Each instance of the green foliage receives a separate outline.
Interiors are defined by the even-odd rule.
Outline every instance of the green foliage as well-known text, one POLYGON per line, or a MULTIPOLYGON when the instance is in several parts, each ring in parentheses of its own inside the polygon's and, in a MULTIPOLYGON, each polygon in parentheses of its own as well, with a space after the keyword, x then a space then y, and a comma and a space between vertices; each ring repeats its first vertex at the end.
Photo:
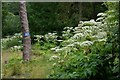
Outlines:
MULTIPOLYGON (((109 14, 110 9, 108 12, 104 13, 100 13, 98 14, 99 18, 96 20, 99 22, 93 21, 95 20, 85 21, 80 21, 77 28, 76 26, 74 29, 74 35, 68 38, 62 42, 58 48, 52 48, 53 51, 58 53, 60 58, 58 60, 54 60, 54 68, 53 66, 54 72, 48 77, 53 78, 84 78, 101 80, 109 80, 118 79, 118 61, 117 63, 118 57, 118 48, 119 50, 118 41, 118 35, 116 31, 119 31, 117 30, 118 24, 118 18, 114 16, 114 18, 109 16, 113 16, 114 15, 113 13, 109 14), (116 66, 116 71, 115 69, 116 66), (114 23, 115 22, 117 23, 114 23)), ((111 5, 110 3, 109 5, 111 5)), ((117 7, 119 6, 115 6, 117 7)), ((114 9, 115 7, 114 8, 111 9, 114 9)), ((117 15, 117 12, 116 13, 117 15)), ((67 33, 67 30, 66 31, 67 33)))
POLYGON ((2 38, 2 49, 6 49, 10 48, 14 51, 23 49, 22 48, 22 34, 20 33, 16 33, 12 36, 7 36, 6 38, 2 38))
MULTIPOLYGON (((115 80, 119 78, 119 62, 118 58, 119 46, 118 41, 119 43, 118 32, 118 3, 115 3, 110 2, 106 3, 103 3, 107 6, 108 10, 104 13, 100 13, 97 15, 98 17, 96 20, 92 19, 88 21, 80 21, 77 27, 75 27, 75 25, 79 19, 80 15, 77 15, 73 8, 74 6, 75 10, 79 10, 78 8, 79 4, 75 3, 54 3, 54 5, 51 4, 53 3, 28 3, 28 12, 30 16, 29 17, 30 22, 31 30, 37 34, 42 33, 40 30, 44 31, 53 31, 59 29, 57 30, 63 30, 61 29, 62 27, 64 31, 62 31, 62 35, 58 35, 55 31, 55 33, 50 33, 43 35, 34 35, 34 41, 36 42, 32 48, 32 55, 41 57, 40 56, 47 53, 49 54, 53 54, 48 61, 52 62, 53 64, 53 69, 52 73, 47 77, 52 78, 82 78, 86 78, 92 80, 115 80), (63 27, 65 26, 74 26, 72 27, 63 27)), ((21 69, 21 64, 15 65, 18 62, 22 62, 21 59, 11 59, 9 64, 12 71, 12 74, 16 75, 17 74, 21 74, 20 70, 16 71, 18 68, 21 69)), ((8 41, 12 39, 4 40, 6 39, 2 40, 7 42, 3 42, 7 47, 11 47, 17 45, 21 45, 19 44, 12 45, 17 42, 20 38, 16 38, 11 40, 14 42, 8 41)), ((33 62, 37 60, 36 57, 33 62)))
MULTIPOLYGON (((2 77, 5 78, 16 78, 14 79, 18 78, 16 79, 20 78, 18 79, 25 78, 47 78, 47 75, 51 72, 52 62, 48 62, 49 57, 54 54, 50 54, 50 51, 45 51, 38 49, 34 50, 37 51, 35 50, 39 51, 38 50, 41 52, 45 52, 48 54, 40 55, 41 56, 37 55, 31 55, 31 58, 29 62, 24 62, 24 60, 22 58, 22 53, 20 50, 19 52, 17 51, 14 52, 9 50, 7 51, 8 50, 3 50, 2 65, 2 77), (8 60, 5 59, 7 59, 6 55, 7 57, 9 53, 9 55, 8 60)), ((34 47, 37 45, 33 46, 34 47)))
POLYGON ((22 59, 21 57, 18 57, 19 56, 11 58, 9 61, 7 61, 7 64, 4 65, 4 71, 3 72, 4 77, 10 77, 10 76, 14 76, 14 75, 21 75, 22 74, 22 71, 23 71, 22 68, 23 68, 23 65, 22 62, 24 61, 22 59), (9 69, 11 69, 9 70, 9 69), (8 72, 9 71, 9 72, 8 72))
MULTIPOLYGON (((105 11, 105 6, 101 6, 102 3, 86 3, 66 2, 53 2, 55 3, 49 2, 50 3, 42 2, 38 3, 34 2, 30 3, 28 2, 26 6, 27 8, 28 18, 30 30, 31 34, 45 34, 49 32, 58 31, 62 31, 65 26, 71 26, 76 27, 80 19, 81 20, 89 20, 91 18, 97 18, 95 17, 94 17, 98 12, 105 11)), ((3 27, 2 36, 4 37, 8 35, 13 35, 15 33, 19 33, 21 31, 19 15, 19 6, 18 2, 3 2, 2 9, 2 14, 3 12, 2 19, 3 27)))
POLYGON ((18 77, 16 76, 20 77, 24 77, 22 78, 26 77, 30 77, 30 73, 32 69, 33 68, 29 65, 33 64, 33 62, 36 62, 36 59, 32 59, 31 61, 27 62, 26 62, 21 58, 23 57, 18 54, 20 53, 13 53, 11 57, 10 55, 10 59, 7 60, 3 66, 3 70, 2 74, 3 72, 3 77, 6 78, 13 78, 14 76, 18 77))
POLYGON ((20 28, 21 30, 20 26, 20 22, 19 17, 18 15, 14 15, 13 13, 9 12, 8 13, 5 19, 4 18, 4 23, 2 29, 3 36, 10 35, 12 35, 21 31, 20 28))
POLYGON ((42 2, 44 3, 29 3, 27 4, 28 12, 28 17, 30 25, 30 29, 32 33, 34 32, 38 34, 43 33, 45 33, 55 31, 62 31, 65 26, 73 26, 73 27, 77 26, 77 25, 80 19, 81 20, 86 20, 84 19, 85 17, 87 21, 88 20, 91 18, 94 18, 94 14, 95 16, 97 12, 98 13, 99 9, 101 11, 106 7, 99 5, 102 3, 96 3, 94 7, 94 3, 76 3, 72 2, 68 3, 69 2, 63 3, 46 3, 42 2), (94 10, 95 6, 101 6, 101 8, 101 9, 95 8, 98 10, 94 10), (103 9, 102 8, 103 7, 104 7, 103 9), (91 10, 91 14, 90 12, 91 10))

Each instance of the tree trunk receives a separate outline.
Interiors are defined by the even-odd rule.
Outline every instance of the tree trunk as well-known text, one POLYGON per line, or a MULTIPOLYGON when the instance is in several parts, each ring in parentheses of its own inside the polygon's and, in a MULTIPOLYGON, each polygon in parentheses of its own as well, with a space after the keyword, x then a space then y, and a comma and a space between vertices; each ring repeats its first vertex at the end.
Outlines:
POLYGON ((29 30, 28 22, 27 15, 26 6, 25 2, 21 1, 20 0, 19 5, 20 9, 19 10, 20 17, 22 29, 23 41, 23 60, 25 61, 29 61, 30 60, 31 46, 31 40, 29 30))

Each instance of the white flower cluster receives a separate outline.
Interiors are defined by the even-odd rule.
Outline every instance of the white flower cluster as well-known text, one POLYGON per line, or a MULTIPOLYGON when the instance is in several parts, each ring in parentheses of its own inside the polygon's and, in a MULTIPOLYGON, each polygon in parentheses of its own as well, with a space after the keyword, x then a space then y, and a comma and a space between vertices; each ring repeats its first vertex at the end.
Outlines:
POLYGON ((51 41, 49 40, 54 41, 55 41, 57 37, 57 33, 56 32, 54 33, 50 33, 43 35, 34 35, 34 37, 38 38, 33 40, 36 40, 34 41, 40 42, 40 39, 43 38, 47 41, 51 41))
POLYGON ((10 48, 12 49, 10 50, 14 51, 18 51, 22 49, 22 46, 14 46, 10 48))
POLYGON ((57 52, 67 51, 68 49, 68 47, 63 47, 59 49, 56 49, 56 53, 57 52))
MULTIPOLYGON (((107 30, 105 26, 107 24, 100 22, 96 22, 96 21, 92 19, 93 20, 87 21, 80 21, 77 27, 73 28, 67 27, 63 28, 67 30, 65 31, 63 31, 62 37, 63 37, 67 36, 68 38, 61 42, 63 43, 61 43, 62 47, 61 48, 58 46, 54 48, 51 49, 51 50, 56 52, 59 53, 65 54, 66 53, 73 53, 70 51, 74 50, 78 50, 78 49, 83 47, 87 47, 94 46, 92 45, 96 42, 106 42, 107 38, 107 32, 106 32, 107 30), (71 28, 73 31, 72 36, 69 37, 70 33, 71 34, 70 30, 71 32, 71 28)), ((98 15, 98 16, 102 16, 102 17, 106 15, 101 13, 99 14, 98 15)))
POLYGON ((92 26, 96 25, 96 22, 92 21, 84 21, 82 25, 85 26, 92 26))
POLYGON ((50 61, 58 59, 60 59, 60 57, 55 55, 54 55, 50 57, 49 60, 50 61))
POLYGON ((97 32, 99 33, 95 36, 99 39, 106 38, 107 37, 107 33, 105 32, 97 32))
POLYGON ((54 47, 56 48, 51 48, 51 51, 56 51, 54 50, 59 49, 59 46, 54 47))
MULTIPOLYGON (((108 29, 104 26, 106 26, 105 22, 104 24, 101 22, 95 22, 95 20, 91 19, 93 20, 87 21, 81 21, 79 22, 80 26, 79 24, 78 26, 74 28, 74 33, 75 33, 73 37, 70 38, 75 39, 77 40, 82 39, 88 36, 92 37, 90 38, 98 39, 102 39, 107 37, 107 33, 105 31, 108 29)), ((100 14, 99 15, 99 16, 102 15, 103 17, 102 13, 100 14)))
POLYGON ((21 41, 22 35, 22 33, 16 33, 12 36, 6 36, 6 38, 2 38, 1 40, 2 42, 2 48, 5 48, 6 43, 10 43, 9 42, 14 40, 18 40, 18 44, 19 43, 23 42, 21 41))
POLYGON ((96 41, 99 42, 106 42, 107 40, 107 38, 102 38, 104 39, 98 39, 93 41, 96 42, 96 41))
POLYGON ((67 47, 71 47, 76 46, 74 44, 71 44, 67 45, 67 47))
POLYGON ((44 36, 46 40, 49 40, 47 41, 52 40, 56 40, 57 36, 57 33, 49 33, 44 36))
POLYGON ((98 13, 97 16, 106 16, 106 14, 104 13, 98 13))
POLYGON ((6 38, 2 38, 2 42, 5 43, 3 42, 7 42, 14 39, 21 38, 22 38, 22 34, 20 33, 16 33, 12 36, 6 36, 6 38))
POLYGON ((74 30, 73 27, 66 27, 65 27, 63 32, 62 30, 62 37, 64 37, 66 39, 70 38, 72 33, 71 31, 74 30))
POLYGON ((93 42, 89 41, 85 41, 81 43, 80 46, 82 47, 89 46, 93 45, 93 42))
POLYGON ((102 25, 98 22, 95 22, 93 19, 89 21, 83 21, 80 23, 80 27, 78 24, 78 27, 75 27, 74 30, 75 35, 71 38, 76 39, 82 39, 84 36, 84 38, 88 36, 93 36, 96 34, 94 33, 100 32, 99 29, 98 24, 99 26, 102 25))
POLYGON ((76 34, 72 37, 70 38, 77 39, 84 37, 83 33, 78 33, 76 34))
POLYGON ((100 21, 104 19, 104 17, 99 17, 101 18, 96 19, 96 21, 100 21))
POLYGON ((64 30, 72 30, 74 28, 72 27, 64 27, 64 30))
POLYGON ((37 38, 33 40, 36 40, 34 41, 40 42, 40 39, 44 37, 43 35, 35 35, 33 36, 37 38))
POLYGON ((66 45, 74 43, 76 41, 74 39, 70 38, 70 39, 63 41, 62 44, 63 46, 67 46, 66 45))

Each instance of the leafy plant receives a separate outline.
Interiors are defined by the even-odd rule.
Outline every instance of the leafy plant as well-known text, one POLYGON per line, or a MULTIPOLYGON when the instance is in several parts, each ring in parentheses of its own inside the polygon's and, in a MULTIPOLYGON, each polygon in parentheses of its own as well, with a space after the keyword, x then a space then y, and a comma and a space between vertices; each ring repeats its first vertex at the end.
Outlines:
POLYGON ((6 38, 2 38, 2 48, 5 49, 11 48, 13 51, 17 50, 21 50, 22 46, 22 34, 20 33, 16 33, 12 36, 7 36, 6 38))
MULTIPOLYGON (((118 52, 119 46, 117 46, 119 41, 117 36, 118 34, 117 30, 118 22, 118 18, 114 16, 113 12, 116 11, 117 10, 113 10, 114 11, 110 13, 108 12, 111 11, 112 10, 107 10, 109 11, 105 13, 100 13, 96 16, 98 16, 98 18, 96 21, 92 20, 88 21, 80 21, 80 22, 77 27, 74 28, 73 35, 67 38, 58 46, 54 48, 50 49, 53 51, 59 54, 61 59, 55 60, 54 67, 54 72, 48 77, 53 78, 84 78, 101 80, 107 80, 118 79, 118 72, 117 70, 118 64, 116 60, 118 59, 118 52), (115 74, 113 71, 114 68, 115 74), (115 69, 116 66, 116 71, 115 69), (116 65, 115 63, 116 61, 116 65)), ((113 4, 109 4, 107 5, 118 4, 116 3, 111 3, 113 4)), ((119 6, 117 5, 113 5, 117 7, 119 6)), ((116 9, 115 7, 111 9, 116 9)), ((63 32, 67 32, 67 30, 63 32)), ((116 14, 118 13, 117 11, 116 14)), ((68 32, 67 34, 69 34, 68 32)))

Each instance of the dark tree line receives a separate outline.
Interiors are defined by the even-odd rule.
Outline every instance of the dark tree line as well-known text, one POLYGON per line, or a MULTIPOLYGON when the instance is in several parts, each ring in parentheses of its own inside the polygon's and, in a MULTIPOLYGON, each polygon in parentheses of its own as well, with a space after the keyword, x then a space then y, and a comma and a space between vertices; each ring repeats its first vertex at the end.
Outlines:
MULTIPOLYGON (((83 3, 77 2, 53 2, 55 3, 49 2, 28 2, 26 5, 28 13, 28 18, 29 22, 30 30, 32 34, 44 34, 48 32, 57 31, 62 31, 65 26, 70 26, 74 27, 77 26, 80 20, 85 20, 96 19, 96 17, 97 13, 102 12, 103 12, 108 9, 103 5, 100 5, 103 3, 99 2, 81 2, 83 3)), ((2 36, 4 37, 8 35, 12 35, 12 34, 20 32, 20 27, 19 14, 19 10, 18 4, 17 2, 12 3, 8 2, 6 3, 2 3, 2 21, 3 27, 2 36), (17 30, 14 30, 15 29, 17 30)))

